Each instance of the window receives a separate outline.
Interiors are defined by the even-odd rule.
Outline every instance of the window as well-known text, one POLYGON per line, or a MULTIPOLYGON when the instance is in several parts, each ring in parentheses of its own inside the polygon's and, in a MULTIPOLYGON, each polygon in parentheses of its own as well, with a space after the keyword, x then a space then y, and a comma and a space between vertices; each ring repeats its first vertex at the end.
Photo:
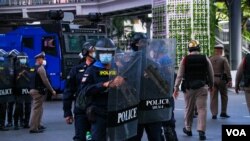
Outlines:
POLYGON ((105 36, 99 36, 99 39, 105 38, 105 36))
POLYGON ((34 48, 34 39, 31 37, 23 37, 22 40, 22 47, 24 47, 32 49, 34 48))
POLYGON ((78 34, 66 34, 64 35, 65 39, 65 44, 67 54, 68 53, 79 53, 81 51, 83 43, 86 42, 86 37, 84 35, 78 34))
POLYGON ((56 40, 54 36, 45 36, 47 37, 43 37, 42 40, 42 51, 43 51, 47 54, 56 56, 57 54, 56 44, 56 40))
POLYGON ((98 36, 88 36, 88 39, 91 39, 98 40, 98 36))

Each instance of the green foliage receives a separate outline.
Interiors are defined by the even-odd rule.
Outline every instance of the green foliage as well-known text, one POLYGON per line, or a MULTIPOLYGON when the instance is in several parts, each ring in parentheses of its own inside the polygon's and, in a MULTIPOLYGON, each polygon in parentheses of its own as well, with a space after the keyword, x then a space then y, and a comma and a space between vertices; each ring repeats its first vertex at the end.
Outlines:
MULTIPOLYGON (((210 48, 215 46, 216 43, 215 34, 216 25, 218 21, 216 19, 216 15, 215 17, 216 13, 216 6, 212 3, 210 3, 210 48)), ((213 54, 214 52, 213 48, 211 51, 210 49, 209 55, 213 54)))
MULTIPOLYGON (((250 4, 249 0, 241 0, 241 6, 242 16, 243 14, 242 19, 242 31, 243 35, 249 38, 250 38, 249 34, 247 34, 248 32, 246 30, 245 24, 248 18, 250 18, 250 4)), ((226 6, 225 2, 217 2, 215 3, 216 9, 216 25, 218 21, 228 21, 229 19, 228 7, 226 6)))
POLYGON ((118 38, 118 39, 122 37, 124 33, 124 17, 116 17, 114 18, 113 19, 112 24, 115 29, 116 33, 116 35, 118 38))

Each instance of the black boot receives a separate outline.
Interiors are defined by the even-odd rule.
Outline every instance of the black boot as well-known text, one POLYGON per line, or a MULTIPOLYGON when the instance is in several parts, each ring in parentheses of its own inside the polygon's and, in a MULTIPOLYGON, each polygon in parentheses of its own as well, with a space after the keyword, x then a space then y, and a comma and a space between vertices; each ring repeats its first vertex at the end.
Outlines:
POLYGON ((187 136, 192 136, 192 131, 188 131, 184 126, 183 131, 187 136))
POLYGON ((198 131, 199 133, 199 139, 202 140, 206 140, 205 132, 203 131, 198 131))
POLYGON ((168 126, 166 127, 164 127, 164 134, 167 141, 178 141, 177 135, 174 127, 168 126))
POLYGON ((230 116, 225 113, 221 113, 220 116, 220 117, 225 118, 229 118, 230 116))

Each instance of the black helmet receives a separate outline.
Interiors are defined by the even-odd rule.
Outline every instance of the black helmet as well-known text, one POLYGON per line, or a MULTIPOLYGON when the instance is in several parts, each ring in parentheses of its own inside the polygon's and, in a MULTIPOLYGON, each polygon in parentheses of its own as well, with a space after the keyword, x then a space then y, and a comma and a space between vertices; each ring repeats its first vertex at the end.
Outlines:
POLYGON ((80 54, 79 55, 81 59, 82 59, 88 56, 89 55, 89 51, 94 51, 95 43, 96 43, 95 40, 90 40, 86 41, 82 46, 82 49, 80 54))
POLYGON ((20 52, 15 49, 12 50, 8 53, 9 57, 14 58, 20 53, 20 52))
POLYGON ((1 49, 0 50, 0 56, 6 56, 8 54, 5 50, 1 49))
POLYGON ((188 44, 188 48, 189 52, 196 51, 200 51, 200 46, 199 41, 195 40, 191 40, 188 44))
POLYGON ((143 39, 147 39, 147 35, 146 37, 145 33, 137 32, 138 33, 133 33, 131 39, 131 46, 130 44, 131 48, 135 51, 138 51, 138 45, 139 41, 143 39))
POLYGON ((111 62, 112 58, 113 57, 115 53, 117 48, 116 47, 114 43, 111 39, 107 38, 103 38, 98 40, 95 46, 96 52, 96 59, 100 61, 101 63, 105 64, 109 64, 111 62))

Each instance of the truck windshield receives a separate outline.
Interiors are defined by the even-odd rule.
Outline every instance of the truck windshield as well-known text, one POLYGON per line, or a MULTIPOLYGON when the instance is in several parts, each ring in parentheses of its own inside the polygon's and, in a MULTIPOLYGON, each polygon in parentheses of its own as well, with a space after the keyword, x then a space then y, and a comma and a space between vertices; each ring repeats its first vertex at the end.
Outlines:
POLYGON ((66 53, 79 53, 81 51, 83 43, 87 40, 86 39, 85 35, 79 34, 75 33, 77 34, 64 34, 65 44, 65 49, 66 53))

